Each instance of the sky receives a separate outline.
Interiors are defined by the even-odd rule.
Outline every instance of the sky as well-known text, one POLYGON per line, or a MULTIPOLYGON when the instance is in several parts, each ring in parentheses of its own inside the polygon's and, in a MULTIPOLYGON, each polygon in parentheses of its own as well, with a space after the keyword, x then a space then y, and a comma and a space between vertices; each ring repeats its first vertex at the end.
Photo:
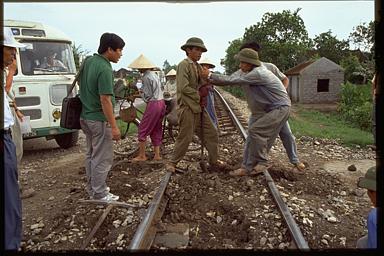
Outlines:
POLYGON ((123 55, 119 62, 112 65, 113 69, 127 68, 129 64, 141 54, 145 56, 156 65, 162 68, 165 60, 171 65, 177 64, 186 57, 185 52, 179 48, 191 37, 198 37, 202 39, 208 50, 201 58, 208 57, 216 66, 215 71, 223 72, 224 68, 220 64, 220 59, 225 58, 225 52, 230 42, 243 36, 245 29, 261 21, 263 14, 267 12, 276 13, 285 10, 294 11, 301 7, 299 14, 303 20, 310 38, 330 30, 339 40, 346 39, 356 26, 364 22, 374 21, 374 0, 368 0, 364 1, 262 1, 226 2, 182 3, 178 1, 168 2, 97 2, 79 3, 74 2, 30 3, 23 2, 15 3, 4 3, 4 19, 22 20, 40 22, 59 29, 71 38, 75 44, 91 54, 97 51, 100 37, 104 32, 114 33, 122 37, 126 44, 123 50, 123 55))

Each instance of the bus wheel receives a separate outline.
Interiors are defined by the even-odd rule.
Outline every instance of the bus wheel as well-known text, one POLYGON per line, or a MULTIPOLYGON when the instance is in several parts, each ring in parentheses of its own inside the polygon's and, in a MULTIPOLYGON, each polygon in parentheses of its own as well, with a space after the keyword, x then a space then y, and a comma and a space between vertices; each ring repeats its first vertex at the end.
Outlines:
POLYGON ((66 149, 71 147, 75 145, 77 143, 79 135, 79 131, 74 131, 76 132, 62 134, 58 135, 55 136, 56 143, 62 148, 66 149))

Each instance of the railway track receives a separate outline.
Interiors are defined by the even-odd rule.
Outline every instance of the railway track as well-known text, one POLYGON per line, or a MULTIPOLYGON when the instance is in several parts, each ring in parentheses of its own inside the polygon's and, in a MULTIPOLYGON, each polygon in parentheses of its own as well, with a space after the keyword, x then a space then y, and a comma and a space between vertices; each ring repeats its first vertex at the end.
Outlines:
MULTIPOLYGON (((132 204, 130 210, 136 220, 128 226, 121 227, 120 233, 125 232, 124 239, 120 236, 120 244, 116 245, 117 249, 134 251, 141 250, 178 248, 201 249, 222 249, 226 248, 245 249, 276 249, 295 248, 309 251, 309 247, 283 199, 269 172, 265 171, 263 175, 255 177, 231 177, 225 172, 202 172, 199 166, 200 153, 198 144, 192 143, 185 159, 179 163, 179 172, 173 174, 165 172, 162 164, 150 163, 140 167, 141 173, 132 173, 137 179, 141 175, 149 177, 155 173, 156 178, 151 185, 140 191, 144 194, 151 194, 150 199, 143 203, 127 201, 132 204), (278 239, 269 239, 273 236, 278 239)), ((215 101, 215 106, 220 128, 220 157, 235 169, 241 161, 244 140, 247 134, 247 121, 245 117, 236 118, 236 110, 232 110, 223 97, 216 90, 215 101)), ((129 158, 122 157, 114 168, 121 172, 128 172, 129 158)), ((95 226, 100 227, 113 207, 108 206, 100 217, 95 226)), ((98 236, 94 227, 82 247, 87 249, 87 244, 92 242, 92 236, 98 236)), ((165 157, 169 156, 173 148, 173 143, 167 143, 163 151, 165 157)), ((134 183, 128 174, 125 182, 134 183)), ((126 214, 123 209, 115 215, 126 214)), ((106 221, 105 225, 111 225, 111 221, 106 221)))

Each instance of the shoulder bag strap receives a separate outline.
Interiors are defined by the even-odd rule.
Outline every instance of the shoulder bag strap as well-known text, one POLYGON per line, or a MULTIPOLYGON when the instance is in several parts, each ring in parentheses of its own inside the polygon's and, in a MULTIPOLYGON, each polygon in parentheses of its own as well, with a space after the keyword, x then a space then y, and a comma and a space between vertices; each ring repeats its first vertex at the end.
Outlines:
POLYGON ((87 56, 82 63, 77 74, 76 74, 73 82, 72 83, 70 90, 68 92, 67 97, 69 96, 76 84, 76 83, 79 79, 81 73, 84 67, 84 65, 86 61, 89 57, 90 57, 92 56, 87 56))

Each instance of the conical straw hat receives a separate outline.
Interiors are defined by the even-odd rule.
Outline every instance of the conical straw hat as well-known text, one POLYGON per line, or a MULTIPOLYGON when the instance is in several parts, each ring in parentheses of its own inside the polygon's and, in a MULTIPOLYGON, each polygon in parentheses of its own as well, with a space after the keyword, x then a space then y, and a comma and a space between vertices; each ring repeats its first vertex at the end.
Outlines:
POLYGON ((204 58, 204 59, 198 62, 201 64, 206 64, 211 66, 211 68, 214 68, 215 66, 212 61, 211 62, 208 58, 204 58))
POLYGON ((130 65, 128 65, 129 68, 140 69, 149 69, 156 68, 156 66, 142 54, 139 57, 133 61, 130 65))
POLYGON ((176 71, 173 69, 172 69, 166 74, 166 78, 168 76, 176 76, 176 71))

